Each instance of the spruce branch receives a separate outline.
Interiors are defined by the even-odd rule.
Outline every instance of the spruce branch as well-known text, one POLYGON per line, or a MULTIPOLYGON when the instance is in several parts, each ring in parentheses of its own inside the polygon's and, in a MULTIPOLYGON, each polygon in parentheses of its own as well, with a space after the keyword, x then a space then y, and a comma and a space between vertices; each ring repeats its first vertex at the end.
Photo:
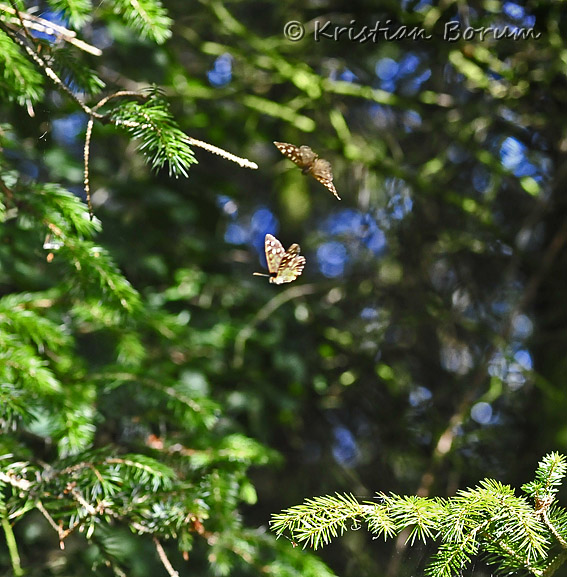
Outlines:
MULTIPOLYGON (((168 104, 161 96, 160 92, 154 87, 143 92, 119 91, 101 99, 91 110, 97 114, 96 118, 112 123, 118 127, 123 127, 136 139, 140 141, 139 148, 149 160, 154 170, 158 170, 167 165, 170 176, 180 176, 187 177, 189 166, 197 162, 190 147, 193 146, 201 148, 239 165, 244 168, 257 169, 259 165, 249 160, 235 155, 223 149, 185 134, 177 125, 169 110, 168 104), (113 109, 105 117, 100 117, 98 111, 112 99, 129 97, 139 100, 127 102, 113 109)), ((89 212, 92 219, 93 211, 91 200, 89 170, 90 146, 95 115, 90 115, 87 125, 84 148, 84 186, 89 212)))
POLYGON ((384 506, 388 508, 391 517, 394 521, 398 529, 411 528, 407 539, 412 546, 417 538, 424 542, 434 537, 436 530, 439 517, 445 510, 442 502, 432 499, 426 499, 421 497, 411 496, 402 497, 395 495, 386 496, 382 495, 384 506))
POLYGON ((86 114, 99 116, 89 107, 64 83, 51 66, 49 66, 45 59, 40 56, 38 52, 34 51, 27 40, 20 37, 19 33, 15 33, 0 19, 0 30, 2 31, 24 50, 29 57, 44 73, 53 83, 78 105, 86 114))
MULTIPOLYGON (((139 531, 154 533, 159 529, 170 535, 176 532, 176 527, 183 527, 189 514, 174 503, 168 504, 166 495, 174 488, 175 475, 172 469, 156 460, 144 455, 134 454, 117 457, 105 455, 102 451, 86 451, 80 455, 60 460, 57 468, 44 465, 40 469, 25 462, 0 462, 0 484, 14 488, 10 502, 13 509, 12 518, 20 517, 32 507, 38 510, 57 534, 62 549, 66 539, 78 530, 90 537, 104 517, 110 517, 130 524, 139 531), (150 514, 151 508, 161 507, 163 511, 161 522, 155 511, 150 514), (26 500, 19 509, 14 509, 14 498, 26 500)), ((191 514, 196 519, 196 512, 191 514)))
POLYGON ((325 496, 308 499, 302 505, 294 506, 280 514, 272 515, 271 526, 278 536, 282 535, 286 530, 290 532, 292 539, 316 549, 320 546, 328 544, 333 538, 343 534, 347 529, 347 521, 351 521, 353 527, 358 525, 358 519, 363 515, 363 506, 351 495, 342 495, 338 493, 334 496, 325 496))
MULTIPOLYGON (((89 163, 92 134, 95 119, 105 123, 110 122, 116 126, 124 127, 132 137, 140 142, 138 147, 149 160, 153 170, 159 170, 167 164, 169 175, 187 177, 189 165, 197 162, 190 146, 199 147, 246 168, 257 169, 257 164, 247 159, 242 158, 211 144, 186 135, 178 126, 170 112, 168 105, 155 88, 148 89, 145 94, 128 91, 120 91, 105 97, 92 107, 88 106, 64 81, 47 59, 40 55, 37 41, 29 35, 27 23, 38 24, 36 20, 19 11, 14 5, 8 12, 14 14, 24 33, 19 33, 0 19, 0 31, 21 48, 26 54, 51 81, 80 107, 88 117, 83 153, 84 161, 84 187, 90 218, 93 219, 89 163), (142 101, 132 101, 124 103, 105 114, 99 110, 112 99, 130 96, 142 101)), ((168 37, 170 21, 165 14, 160 3, 155 1, 138 0, 135 4, 128 2, 115 2, 114 11, 121 14, 131 26, 137 27, 141 33, 152 37, 158 42, 163 41, 168 37)), ((83 74, 83 69, 75 68, 75 74, 83 75, 83 83, 99 89, 103 84, 95 77, 83 74)), ((58 56, 54 53, 53 62, 65 64, 67 69, 74 68, 73 60, 68 58, 65 51, 58 56)), ((24 99, 31 111, 31 97, 39 98, 39 91, 29 92, 33 82, 20 82, 28 92, 24 99)), ((20 55, 16 52, 7 50, 4 58, 16 60, 20 55)), ((72 37, 63 29, 58 31, 67 38, 72 37)))
POLYGON ((127 25, 141 36, 149 38, 158 44, 164 43, 167 39, 171 37, 171 29, 172 22, 167 13, 160 0, 113 0, 112 5, 113 13, 121 17, 127 25))
POLYGON ((63 245, 59 251, 60 256, 68 261, 74 269, 75 273, 69 286, 69 294, 77 294, 78 289, 85 295, 91 294, 94 290, 107 300, 118 302, 124 311, 131 313, 139 309, 141 304, 140 297, 137 292, 120 272, 105 249, 89 241, 84 241, 68 236, 60 240, 64 240, 63 245))
POLYGON ((189 144, 189 137, 182 132, 176 124, 166 102, 161 98, 156 90, 152 88, 149 98, 144 102, 126 102, 111 111, 110 118, 115 125, 124 127, 136 140, 140 141, 138 148, 148 157, 154 170, 158 170, 167 164, 170 177, 182 175, 187 178, 189 165, 196 162, 189 144))
POLYGON ((554 452, 545 456, 539 464, 536 473, 536 477, 534 481, 523 486, 522 490, 535 500, 537 509, 549 508, 567 472, 567 461, 565 457, 558 453, 554 452))
POLYGON ((477 487, 459 491, 454 497, 443 499, 435 498, 378 494, 378 503, 360 503, 351 495, 326 496, 313 498, 273 516, 270 525, 278 537, 287 533, 291 542, 315 548, 326 544, 350 528, 357 529, 363 522, 374 536, 392 537, 403 534, 408 534, 406 542, 412 547, 416 539, 424 541, 438 541, 438 547, 425 571, 427 577, 452 577, 459 574, 477 556, 485 558, 489 563, 497 566, 499 572, 527 571, 536 577, 550 577, 567 559, 567 510, 558 506, 551 499, 541 500, 547 495, 557 493, 566 472, 565 457, 555 452, 545 456, 538 468, 535 481, 524 485, 523 490, 533 498, 533 505, 524 496, 517 496, 511 487, 491 479, 482 480, 477 487), (561 549, 557 554, 557 544, 561 549))
POLYGON ((37 69, 22 52, 14 42, 9 35, 4 32, 0 20, 0 52, 3 64, 2 69, 3 80, 0 95, 8 101, 15 101, 22 106, 26 106, 33 117, 33 109, 32 104, 40 100, 43 95, 43 78, 37 69))

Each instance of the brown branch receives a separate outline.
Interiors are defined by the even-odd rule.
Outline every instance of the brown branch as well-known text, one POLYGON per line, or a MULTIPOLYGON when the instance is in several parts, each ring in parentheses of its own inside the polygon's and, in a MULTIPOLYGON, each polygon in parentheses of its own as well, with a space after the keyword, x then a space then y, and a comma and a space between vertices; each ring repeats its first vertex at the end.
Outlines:
POLYGON ((557 529, 553 524, 549 518, 547 514, 547 508, 542 509, 539 513, 544 523, 548 529, 553 535, 560 545, 564 552, 567 552, 567 543, 563 537, 559 533, 557 529))
POLYGON ((63 543, 63 536, 62 538, 63 531, 60 526, 56 523, 48 512, 45 508, 40 500, 37 500, 35 504, 36 508, 41 512, 51 526, 57 533, 59 537, 61 550, 64 548, 63 543))
POLYGON ((91 115, 87 123, 84 148, 84 187, 89 215, 90 220, 92 221, 94 217, 90 191, 89 161, 90 157, 90 145, 94 120, 91 115))
POLYGON ((18 17, 12 21, 19 23, 27 35, 27 29, 35 30, 50 35, 57 34, 58 37, 84 51, 96 56, 102 56, 102 50, 85 42, 77 38, 75 32, 64 27, 29 13, 20 11, 16 8, 12 1, 12 7, 0 2, 0 10, 18 17))
POLYGON ((205 142, 201 141, 189 136, 189 142, 194 146, 199 147, 212 153, 220 156, 228 160, 236 163, 240 166, 244 168, 256 169, 259 167, 256 163, 244 158, 239 157, 220 148, 205 142))
POLYGON ((10 475, 0 471, 0 481, 2 481, 24 491, 28 491, 32 484, 28 480, 24 479, 17 479, 10 475))
POLYGON ((30 35, 24 23, 23 16, 21 12, 17 7, 14 0, 10 0, 11 8, 7 7, 11 13, 16 15, 16 22, 19 23, 25 35, 32 44, 34 41, 30 35))
POLYGON ((166 570, 171 577, 179 577, 179 573, 174 569, 169 560, 159 540, 154 535, 153 540, 159 557, 166 570))

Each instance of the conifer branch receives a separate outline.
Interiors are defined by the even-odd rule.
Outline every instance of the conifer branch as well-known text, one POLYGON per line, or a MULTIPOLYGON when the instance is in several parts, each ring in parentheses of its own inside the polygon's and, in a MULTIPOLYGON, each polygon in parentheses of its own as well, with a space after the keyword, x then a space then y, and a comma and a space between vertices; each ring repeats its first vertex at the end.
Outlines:
POLYGON ((542 510, 540 514, 541 514, 543 521, 548 528, 551 533, 559 543, 562 549, 567 550, 567 542, 560 534, 558 530, 550 520, 546 510, 542 510))
POLYGON ((315 548, 325 545, 348 529, 346 521, 351 521, 354 530, 363 521, 373 535, 387 538, 403 534, 409 535, 406 540, 410 547, 416 539, 439 542, 438 548, 425 570, 427 577, 448 577, 459 574, 478 554, 504 573, 526 570, 536 577, 550 577, 567 559, 567 509, 552 504, 549 495, 557 491, 567 469, 565 457, 556 453, 545 456, 538 468, 535 481, 524 485, 523 490, 535 499, 531 506, 524 497, 517 497, 511 488, 494 480, 485 479, 475 488, 461 491, 454 497, 444 499, 380 494, 380 502, 371 505, 359 503, 350 495, 316 497, 273 516, 270 525, 278 537, 288 532, 290 541, 315 548), (562 549, 558 555, 553 552, 553 541, 558 542, 562 549))
MULTIPOLYGON (((62 81, 53 69, 39 54, 32 49, 26 41, 21 38, 18 34, 13 32, 5 23, 0 20, 0 29, 16 43, 20 46, 39 68, 43 70, 44 74, 59 88, 81 108, 87 115, 102 118, 88 106, 62 81)), ((27 36, 27 29, 24 28, 25 32, 27 36)))
POLYGON ((129 130, 134 138, 141 140, 140 148, 150 158, 153 169, 158 169, 167 163, 170 175, 179 175, 188 176, 187 167, 196 161, 189 145, 199 147, 245 168, 258 169, 257 164, 245 158, 240 157, 213 145, 186 135, 177 127, 164 102, 157 98, 157 91, 152 90, 148 96, 130 91, 120 91, 103 98, 91 108, 79 98, 61 79, 54 70, 37 51, 31 48, 37 44, 28 32, 23 15, 14 7, 10 10, 17 15, 26 39, 22 39, 20 35, 0 20, 0 28, 15 42, 55 85, 76 102, 88 117, 84 147, 84 188, 90 219, 94 216, 91 198, 89 166, 91 138, 95 119, 105 122, 111 122, 116 126, 122 126, 129 130), (133 103, 128 103, 104 115, 98 111, 112 99, 123 96, 131 96, 147 100, 147 104, 137 105, 133 103))

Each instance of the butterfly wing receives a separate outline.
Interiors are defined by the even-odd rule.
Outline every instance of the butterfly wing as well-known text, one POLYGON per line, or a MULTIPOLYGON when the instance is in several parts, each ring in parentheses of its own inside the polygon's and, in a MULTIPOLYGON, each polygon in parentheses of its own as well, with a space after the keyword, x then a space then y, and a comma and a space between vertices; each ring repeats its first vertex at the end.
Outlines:
POLYGON ((309 173, 335 195, 338 200, 341 200, 333 183, 333 176, 331 164, 326 160, 318 158, 318 156, 309 146, 303 145, 299 147, 292 144, 279 142, 273 142, 281 153, 297 165, 302 168, 303 173, 309 173))
POLYGON ((338 200, 341 200, 332 181, 333 181, 333 176, 331 164, 327 161, 323 159, 317 158, 311 167, 310 172, 314 178, 322 184, 335 195, 338 200))
POLYGON ((303 145, 299 147, 292 144, 279 142, 274 142, 275 145, 282 154, 304 170, 304 172, 309 171, 317 156, 309 146, 303 145))
POLYGON ((274 141, 274 144, 283 155, 299 166, 303 167, 304 165, 300 152, 300 148, 292 144, 274 141))
POLYGON ((265 239, 265 253, 268 269, 271 274, 277 274, 281 262, 286 252, 280 241, 271 234, 266 234, 265 239))
POLYGON ((292 244, 284 254, 280 261, 276 276, 270 278, 270 282, 274 284, 282 284, 294 281, 298 276, 302 274, 306 261, 304 257, 300 255, 300 246, 297 244, 292 244))

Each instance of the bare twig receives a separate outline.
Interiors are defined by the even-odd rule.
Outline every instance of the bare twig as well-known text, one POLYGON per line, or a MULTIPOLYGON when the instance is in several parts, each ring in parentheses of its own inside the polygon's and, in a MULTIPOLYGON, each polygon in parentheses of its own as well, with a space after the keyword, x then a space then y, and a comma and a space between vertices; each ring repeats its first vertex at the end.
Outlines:
POLYGON ((90 220, 92 221, 94 217, 93 209, 91 200, 90 187, 89 165, 90 153, 90 145, 94 120, 94 119, 91 115, 87 123, 84 147, 84 187, 90 220))
POLYGON ((54 35, 84 51, 96 56, 102 56, 102 50, 85 42, 77 38, 75 32, 64 27, 29 13, 20 11, 3 3, 0 3, 0 11, 17 16, 17 19, 12 19, 12 22, 19 23, 25 30, 30 29, 50 35, 54 35))
POLYGON ((201 148, 238 164, 244 168, 257 169, 258 165, 254 162, 250 161, 247 159, 239 157, 220 148, 205 142, 201 141, 189 136, 189 140, 191 145, 201 148))
POLYGON ((154 535, 153 540, 159 557, 166 570, 171 577, 179 577, 178 573, 173 567, 168 559, 164 549, 159 540, 154 535))
POLYGON ((11 485, 25 491, 29 490, 31 484, 28 480, 24 479, 17 479, 10 475, 4 473, 0 471, 0 481, 11 485))
POLYGON ((45 508, 40 500, 37 500, 35 504, 36 508, 41 512, 51 526, 58 534, 61 542, 62 540, 62 530, 60 526, 56 523, 48 512, 45 508))
POLYGON ((30 35, 24 23, 24 18, 22 14, 18 9, 16 5, 14 0, 10 0, 11 6, 11 12, 16 15, 16 22, 21 25, 21 30, 23 30, 24 34, 32 44, 34 41, 30 35))

